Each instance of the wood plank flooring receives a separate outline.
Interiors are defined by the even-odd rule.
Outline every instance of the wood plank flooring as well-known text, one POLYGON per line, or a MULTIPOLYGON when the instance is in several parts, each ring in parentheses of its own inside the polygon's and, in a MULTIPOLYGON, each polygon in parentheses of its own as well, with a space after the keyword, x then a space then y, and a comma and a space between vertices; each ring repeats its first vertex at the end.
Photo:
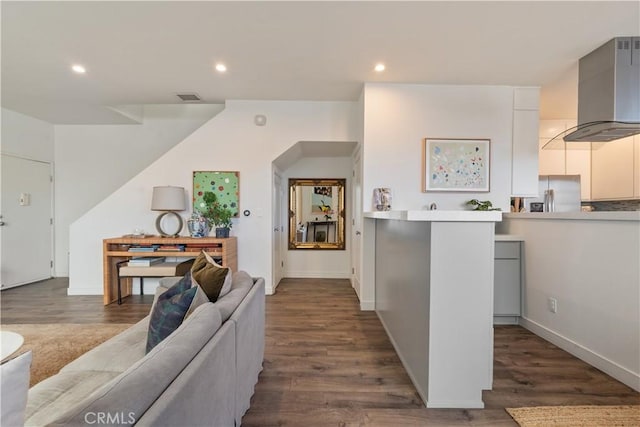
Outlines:
MULTIPOLYGON (((426 409, 405 372, 375 313, 360 311, 356 295, 347 280, 284 279, 277 288, 277 293, 266 298, 267 315, 265 363, 250 409, 243 419, 244 426, 517 426, 503 408, 542 405, 640 404, 640 394, 520 327, 514 326, 495 327, 494 389, 483 394, 486 409, 479 410, 426 409)), ((128 297, 123 305, 102 306, 101 296, 66 296, 66 279, 56 279, 0 292, 1 324, 20 323, 88 322, 121 323, 134 322, 147 315, 153 296, 128 297)))

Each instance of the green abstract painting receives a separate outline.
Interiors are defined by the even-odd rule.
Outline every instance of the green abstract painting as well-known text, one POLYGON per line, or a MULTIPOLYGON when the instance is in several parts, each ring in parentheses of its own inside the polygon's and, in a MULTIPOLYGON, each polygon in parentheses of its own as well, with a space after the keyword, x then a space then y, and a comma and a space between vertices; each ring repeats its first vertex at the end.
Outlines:
POLYGON ((203 206, 203 196, 206 191, 210 191, 214 193, 223 207, 230 209, 233 213, 233 217, 239 217, 239 172, 235 171, 193 171, 193 206, 195 211, 203 206))

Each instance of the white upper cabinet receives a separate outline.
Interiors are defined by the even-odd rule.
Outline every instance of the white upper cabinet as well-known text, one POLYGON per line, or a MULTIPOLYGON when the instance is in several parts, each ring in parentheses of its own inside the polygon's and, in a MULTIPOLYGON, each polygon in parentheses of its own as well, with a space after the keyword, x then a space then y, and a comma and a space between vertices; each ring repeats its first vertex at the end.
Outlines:
POLYGON ((539 159, 539 175, 581 175, 581 200, 591 200, 591 142, 564 142, 563 137, 570 130, 576 126, 576 119, 559 119, 555 120, 540 120, 539 159))
POLYGON ((529 197, 538 195, 539 114, 539 88, 514 88, 514 97, 513 129, 512 140, 512 187, 511 192, 512 196, 529 197))
POLYGON ((555 137, 567 129, 566 120, 541 120, 539 131, 539 175, 561 175, 566 173, 566 164, 565 149, 566 145, 561 136, 555 139, 549 147, 543 148, 555 137))
POLYGON ((632 199, 635 193, 634 190, 635 174, 637 173, 634 169, 634 136, 609 142, 597 143, 593 142, 591 154, 592 160, 592 177, 591 194, 592 200, 603 200, 632 199))

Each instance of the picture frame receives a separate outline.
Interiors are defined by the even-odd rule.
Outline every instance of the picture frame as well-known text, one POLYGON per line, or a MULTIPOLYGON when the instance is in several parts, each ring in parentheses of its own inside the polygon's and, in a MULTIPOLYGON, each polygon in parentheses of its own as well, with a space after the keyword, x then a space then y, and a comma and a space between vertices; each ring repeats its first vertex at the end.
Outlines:
POLYGON ((423 185, 423 192, 490 192, 490 139, 438 138, 423 138, 423 171, 422 175, 423 185))
POLYGON ((231 210, 234 218, 238 218, 240 210, 239 205, 239 171, 193 171, 193 190, 192 194, 193 208, 195 211, 203 202, 203 198, 204 192, 209 191, 213 192, 217 197, 222 206, 231 210))

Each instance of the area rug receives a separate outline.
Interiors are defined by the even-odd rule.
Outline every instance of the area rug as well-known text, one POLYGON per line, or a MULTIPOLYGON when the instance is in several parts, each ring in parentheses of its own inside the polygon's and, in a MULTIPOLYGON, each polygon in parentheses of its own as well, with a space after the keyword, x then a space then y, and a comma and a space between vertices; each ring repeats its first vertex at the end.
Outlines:
POLYGON ((17 353, 22 353, 28 350, 33 350, 30 383, 30 387, 55 374, 64 366, 86 352, 131 326, 130 324, 63 324, 8 324, 0 326, 0 329, 18 333, 24 337, 24 343, 17 353))
POLYGON ((506 408, 506 410, 521 427, 547 427, 551 426, 574 427, 599 427, 618 426, 622 427, 631 426, 635 427, 640 426, 640 406, 629 405, 621 406, 550 406, 515 408, 506 408))

